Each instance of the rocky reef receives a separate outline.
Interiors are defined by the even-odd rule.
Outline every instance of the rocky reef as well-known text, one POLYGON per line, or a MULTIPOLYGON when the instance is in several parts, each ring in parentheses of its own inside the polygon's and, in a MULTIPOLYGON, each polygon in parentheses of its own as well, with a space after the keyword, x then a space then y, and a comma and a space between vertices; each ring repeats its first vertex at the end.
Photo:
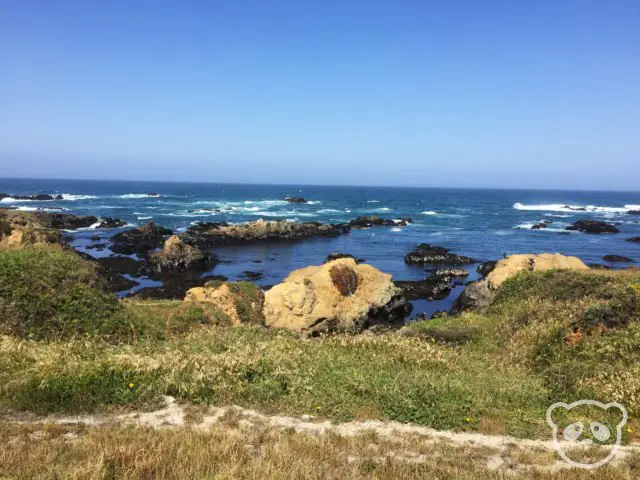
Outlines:
POLYGON ((111 238, 113 244, 110 249, 116 253, 128 255, 133 254, 145 254, 160 247, 168 236, 172 235, 173 231, 157 225, 151 222, 137 228, 118 233, 111 238))
POLYGON ((284 220, 267 221, 260 219, 254 222, 236 225, 223 222, 217 223, 201 223, 191 227, 179 237, 186 243, 205 249, 223 245, 228 245, 268 241, 289 241, 320 236, 337 236, 348 232, 349 228, 341 225, 327 224, 316 222, 292 222, 284 220))
POLYGON ((476 261, 468 257, 461 255, 451 253, 447 248, 429 245, 423 243, 405 256, 404 260, 406 264, 419 264, 442 265, 464 265, 476 263, 476 261))
POLYGON ((579 220, 574 223, 570 226, 566 227, 566 230, 575 231, 579 231, 585 233, 595 234, 610 233, 619 233, 620 231, 616 226, 602 221, 588 220, 579 220))

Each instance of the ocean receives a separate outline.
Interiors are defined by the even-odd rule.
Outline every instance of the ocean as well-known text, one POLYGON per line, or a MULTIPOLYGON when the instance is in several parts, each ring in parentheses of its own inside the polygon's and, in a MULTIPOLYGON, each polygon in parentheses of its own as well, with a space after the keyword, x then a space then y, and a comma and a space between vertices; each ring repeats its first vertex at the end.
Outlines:
MULTIPOLYGON (((248 222, 261 218, 340 223, 365 215, 378 215, 385 218, 411 217, 416 223, 403 227, 375 227, 335 238, 315 238, 294 243, 257 244, 249 246, 217 248, 214 253, 223 260, 211 272, 235 280, 246 270, 261 272, 264 276, 257 283, 267 286, 280 282, 290 271, 309 265, 320 264, 330 252, 350 253, 399 280, 419 280, 426 276, 425 268, 405 265, 402 257, 419 243, 438 245, 480 261, 495 260, 514 253, 558 252, 579 257, 587 263, 604 263, 602 256, 616 253, 640 261, 640 244, 624 241, 631 237, 640 236, 640 216, 625 213, 630 210, 640 210, 640 192, 601 192, 534 190, 507 190, 280 185, 60 180, 0 179, 0 192, 11 194, 53 193, 63 195, 63 200, 38 202, 7 199, 0 201, 0 206, 12 206, 25 210, 60 208, 69 213, 120 218, 128 222, 128 229, 151 221, 180 232, 200 221, 248 222), (564 228, 579 219, 601 220, 616 224, 622 233, 597 235, 574 232, 567 234, 564 228), (308 200, 307 204, 292 204, 283 200, 288 196, 300 196, 308 200), (530 230, 531 225, 544 219, 552 222, 547 229, 530 230), (579 212, 575 207, 587 207, 579 212)), ((73 232, 73 246, 82 250, 92 243, 90 236, 100 235, 106 238, 123 229, 103 231, 87 229, 73 232)), ((416 303, 416 311, 430 312, 449 307, 460 288, 445 301, 416 303)), ((92 255, 110 255, 109 251, 87 250, 92 255)), ((630 264, 610 264, 616 269, 630 264)), ((137 288, 155 284, 149 281, 137 288)))

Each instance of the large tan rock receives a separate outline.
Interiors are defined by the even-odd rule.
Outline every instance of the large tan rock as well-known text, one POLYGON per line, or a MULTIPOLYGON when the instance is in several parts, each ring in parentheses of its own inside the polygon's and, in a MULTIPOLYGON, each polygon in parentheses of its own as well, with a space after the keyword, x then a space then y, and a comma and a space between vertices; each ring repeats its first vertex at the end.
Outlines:
POLYGON ((371 320, 394 319, 404 316, 407 301, 401 295, 401 290, 394 286, 391 275, 386 274, 369 265, 362 264, 358 265, 353 258, 343 258, 318 266, 310 266, 293 272, 282 282, 266 292, 264 309, 265 321, 267 326, 309 333, 331 331, 341 331, 358 332, 365 328, 371 320))
POLYGON ((37 244, 48 244, 60 242, 60 232, 43 224, 39 216, 31 212, 25 212, 13 210, 0 209, 0 248, 10 248, 14 249, 37 244))
POLYGON ((454 304, 451 312, 459 313, 465 310, 472 310, 484 308, 491 304, 496 294, 496 290, 507 280, 524 271, 564 270, 568 269, 575 270, 586 270, 590 269, 578 257, 565 256, 561 254, 519 254, 506 257, 498 262, 493 270, 482 280, 474 282, 468 285, 454 304))
POLYGON ((210 255, 203 252, 198 248, 185 243, 176 235, 172 235, 165 242, 162 250, 151 255, 150 258, 150 264, 153 269, 157 271, 179 271, 191 269, 206 269, 213 259, 210 255))
POLYGON ((248 282, 231 282, 227 283, 215 282, 209 282, 203 287, 198 287, 188 290, 185 297, 184 302, 200 303, 213 305, 226 314, 233 325, 248 324, 264 324, 264 318, 262 313, 264 302, 264 294, 258 286, 248 282))
POLYGON ((493 271, 489 273, 486 279, 489 287, 494 290, 498 288, 508 279, 523 271, 542 271, 555 269, 562 270, 566 269, 575 270, 587 270, 589 269, 579 258, 560 254, 553 254, 546 253, 542 254, 524 254, 512 255, 499 261, 493 271))

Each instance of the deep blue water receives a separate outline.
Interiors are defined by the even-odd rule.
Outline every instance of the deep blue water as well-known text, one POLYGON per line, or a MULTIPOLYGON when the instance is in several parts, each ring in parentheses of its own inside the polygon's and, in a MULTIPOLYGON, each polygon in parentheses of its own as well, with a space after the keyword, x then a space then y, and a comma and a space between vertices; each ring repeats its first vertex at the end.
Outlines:
MULTIPOLYGON (((410 217, 416 221, 413 225, 400 228, 381 227, 358 231, 336 238, 318 238, 294 243, 218 248, 215 253, 225 262, 216 266, 213 272, 236 280, 244 270, 264 271, 263 286, 280 282, 291 270, 322 262, 327 254, 334 251, 351 253, 399 279, 419 279, 425 276, 424 268, 404 265, 403 256, 417 244, 424 242, 446 247, 453 251, 482 261, 500 259, 504 254, 554 252, 578 256, 588 263, 603 263, 601 256, 617 253, 640 261, 640 244, 624 241, 629 237, 640 236, 640 216, 625 214, 628 209, 640 209, 640 192, 595 192, 362 187, 298 186, 137 182, 0 179, 0 192, 12 194, 51 193, 64 194, 66 200, 49 202, 3 201, 2 205, 26 209, 61 207, 70 213, 117 217, 137 226, 150 221, 181 231, 199 221, 245 222, 261 218, 342 223, 361 215, 378 215, 389 218, 410 217), (622 233, 611 235, 594 235, 572 232, 568 235, 560 234, 568 224, 579 219, 598 219, 617 224, 622 233), (551 228, 533 231, 521 229, 543 219, 552 220, 551 228), (311 202, 307 204, 290 204, 282 200, 287 196, 302 196, 311 202), (587 212, 577 212, 566 209, 565 205, 589 207, 587 212), (161 194, 158 198, 147 197, 150 192, 161 194)), ((115 231, 88 230, 75 233, 77 246, 88 245, 90 236, 98 234, 110 237, 115 231)), ((450 300, 438 304, 420 305, 419 309, 432 311, 449 304, 450 300)))

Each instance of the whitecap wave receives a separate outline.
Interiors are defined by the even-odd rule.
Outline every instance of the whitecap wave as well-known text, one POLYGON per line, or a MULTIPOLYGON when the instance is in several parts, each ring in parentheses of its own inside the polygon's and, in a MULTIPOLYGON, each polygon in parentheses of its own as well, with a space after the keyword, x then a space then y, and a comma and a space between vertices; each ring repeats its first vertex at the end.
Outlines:
POLYGON ((82 200, 97 199, 98 197, 94 195, 90 195, 72 194, 65 193, 61 194, 64 200, 73 201, 82 200))
POLYGON ((306 204, 311 205, 315 205, 320 204, 323 202, 319 201, 307 201, 306 204))
POLYGON ((378 200, 368 200, 367 203, 380 203, 380 201, 378 200))
POLYGON ((531 230, 532 228, 536 223, 524 223, 513 227, 516 229, 531 230))
POLYGON ((393 227, 389 230, 392 232, 402 232, 402 229, 397 227, 393 227))
POLYGON ((125 194, 117 196, 117 198, 126 199, 132 199, 151 198, 159 198, 161 195, 140 194, 136 193, 128 193, 130 194, 125 194))
POLYGON ((144 220, 151 219, 154 217, 150 216, 138 216, 137 219, 140 220, 144 220))
POLYGON ((64 208, 58 207, 54 207, 50 208, 46 207, 38 207, 22 206, 15 208, 20 211, 40 211, 51 212, 62 211, 66 211, 69 210, 64 208))
POLYGON ((524 211, 546 211, 572 213, 626 213, 631 210, 640 209, 640 205, 626 205, 623 207, 614 207, 591 205, 581 206, 583 205, 557 204, 541 204, 525 205, 517 201, 513 206, 514 209, 524 211))
POLYGON ((387 212, 391 211, 391 209, 387 207, 383 207, 376 209, 376 211, 383 212, 387 212))
POLYGON ((317 213, 341 213, 340 210, 332 209, 320 209, 322 210, 318 210, 317 213))
POLYGON ((420 212, 424 215, 437 215, 438 213, 434 211, 422 211, 424 212, 420 212))

